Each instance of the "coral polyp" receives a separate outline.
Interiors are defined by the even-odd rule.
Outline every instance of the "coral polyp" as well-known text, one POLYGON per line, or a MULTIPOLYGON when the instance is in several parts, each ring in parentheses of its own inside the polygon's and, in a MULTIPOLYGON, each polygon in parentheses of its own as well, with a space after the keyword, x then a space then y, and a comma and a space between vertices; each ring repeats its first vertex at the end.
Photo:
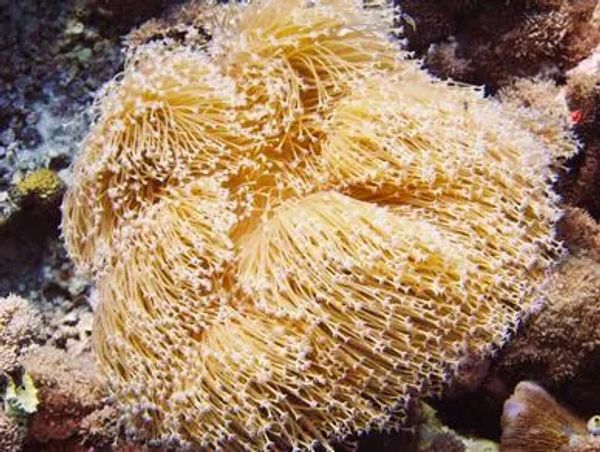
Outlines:
MULTIPOLYGON (((304 448, 320 444, 327 447, 355 433, 398 427, 405 419, 406 404, 414 396, 440 394, 466 349, 487 353, 503 342, 536 299, 560 248, 553 235, 559 213, 551 186, 554 151, 476 88, 436 81, 398 51, 392 37, 393 8, 380 1, 363 6, 351 0, 259 0, 242 5, 213 6, 203 11, 213 30, 212 42, 199 45, 164 42, 147 44, 134 51, 122 76, 109 84, 96 104, 96 119, 75 169, 74 182, 65 199, 63 227, 70 254, 96 280, 100 304, 95 315, 94 348, 133 429, 146 437, 211 449, 304 448)), ((552 149, 574 149, 568 142, 552 149)))

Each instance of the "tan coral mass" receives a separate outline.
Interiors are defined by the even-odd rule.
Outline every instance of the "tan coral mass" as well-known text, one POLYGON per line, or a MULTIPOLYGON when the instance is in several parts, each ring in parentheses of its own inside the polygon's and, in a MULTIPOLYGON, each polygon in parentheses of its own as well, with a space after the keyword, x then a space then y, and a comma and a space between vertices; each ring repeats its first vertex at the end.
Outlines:
POLYGON ((75 169, 74 183, 64 201, 64 232, 71 256, 96 279, 100 301, 94 328, 95 352, 134 428, 151 438, 170 439, 205 448, 245 449, 326 446, 355 432, 397 427, 411 396, 439 394, 465 346, 486 352, 503 341, 526 309, 539 297, 539 288, 559 249, 553 238, 558 213, 550 186, 552 153, 544 144, 476 89, 435 81, 401 56, 390 37, 392 10, 372 1, 365 10, 352 0, 265 0, 221 10, 211 43, 197 47, 154 42, 136 50, 122 76, 108 85, 96 106, 97 117, 75 169))

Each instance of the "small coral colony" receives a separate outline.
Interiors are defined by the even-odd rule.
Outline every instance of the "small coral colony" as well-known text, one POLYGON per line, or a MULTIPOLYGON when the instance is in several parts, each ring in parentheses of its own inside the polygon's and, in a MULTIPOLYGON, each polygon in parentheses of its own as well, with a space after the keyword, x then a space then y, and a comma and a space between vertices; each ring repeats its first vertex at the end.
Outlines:
POLYGON ((128 428, 140 438, 193 448, 243 450, 330 447, 359 432, 394 430, 403 424, 410 399, 439 394, 466 350, 488 354, 501 345, 539 298, 548 271, 563 251, 553 235, 559 212, 551 185, 554 169, 577 149, 567 134, 539 134, 536 125, 520 120, 518 110, 484 97, 480 89, 435 80, 398 49, 391 7, 382 1, 324 0, 258 0, 243 4, 204 4, 194 12, 205 31, 183 42, 166 38, 131 47, 124 73, 106 85, 93 108, 94 122, 75 166, 73 183, 65 197, 63 229, 70 257, 96 282, 99 304, 95 315, 94 350, 127 419, 128 428))

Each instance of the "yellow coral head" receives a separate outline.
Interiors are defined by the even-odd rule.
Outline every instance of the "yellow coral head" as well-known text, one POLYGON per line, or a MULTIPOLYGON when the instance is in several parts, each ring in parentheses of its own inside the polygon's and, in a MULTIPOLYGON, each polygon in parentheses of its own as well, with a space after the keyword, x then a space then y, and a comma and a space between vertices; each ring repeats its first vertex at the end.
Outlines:
POLYGON ((486 352, 502 341, 534 299, 557 250, 552 231, 557 214, 550 186, 550 153, 543 143, 475 89, 434 81, 399 54, 390 38, 391 8, 380 4, 363 8, 352 0, 261 0, 214 15, 222 20, 209 45, 193 48, 151 43, 134 54, 122 76, 109 84, 97 105, 97 117, 75 169, 74 183, 64 201, 64 231, 71 256, 96 279, 100 300, 93 333, 96 353, 134 427, 153 438, 172 438, 206 448, 308 447, 317 442, 327 447, 353 433, 399 426, 409 397, 439 394, 445 379, 451 374, 465 345, 486 352))

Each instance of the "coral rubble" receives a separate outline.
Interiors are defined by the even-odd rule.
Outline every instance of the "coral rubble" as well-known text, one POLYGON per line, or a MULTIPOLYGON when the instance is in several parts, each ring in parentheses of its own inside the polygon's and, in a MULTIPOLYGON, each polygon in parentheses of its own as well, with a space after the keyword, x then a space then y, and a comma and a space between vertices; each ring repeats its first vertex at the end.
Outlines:
POLYGON ((480 90, 437 81, 400 56, 390 37, 393 14, 381 1, 364 10, 351 0, 258 0, 249 4, 219 7, 201 19, 220 21, 209 45, 191 46, 187 40, 152 41, 133 50, 123 75, 106 86, 94 109, 95 119, 64 202, 63 226, 70 255, 97 282, 99 303, 95 316, 94 348, 135 434, 173 446, 249 448, 330 445, 354 433, 398 427, 410 399, 423 395, 437 395, 459 365, 467 342, 475 354, 485 354, 503 341, 538 298, 547 273, 560 250, 553 233, 559 214, 550 184, 556 159, 574 152, 567 133, 536 136, 533 125, 520 125, 515 112, 483 97, 480 90))

